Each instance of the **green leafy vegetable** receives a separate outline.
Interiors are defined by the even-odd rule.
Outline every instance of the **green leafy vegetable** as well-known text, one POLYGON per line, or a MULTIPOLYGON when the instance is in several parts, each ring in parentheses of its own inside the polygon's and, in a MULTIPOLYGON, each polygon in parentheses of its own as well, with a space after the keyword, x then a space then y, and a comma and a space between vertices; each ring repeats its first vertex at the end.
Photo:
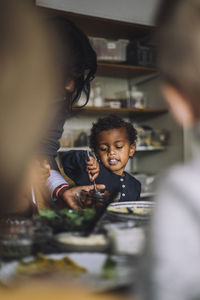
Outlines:
POLYGON ((54 210, 47 209, 43 209, 39 211, 39 216, 42 217, 49 218, 53 218, 58 217, 58 216, 54 210))
POLYGON ((77 230, 77 231, 81 230, 81 232, 84 228, 84 225, 88 223, 93 217, 96 214, 95 209, 89 208, 88 208, 84 210, 79 210, 77 209, 73 210, 65 208, 65 209, 60 210, 60 213, 64 216, 59 215, 53 210, 44 209, 40 210, 38 218, 43 221, 46 221, 47 224, 52 227, 58 231, 62 231, 63 230, 67 231, 72 231, 77 230))
POLYGON ((116 273, 116 261, 113 260, 112 257, 108 256, 105 261, 102 269, 102 278, 107 279, 113 279, 111 278, 115 277, 116 273))

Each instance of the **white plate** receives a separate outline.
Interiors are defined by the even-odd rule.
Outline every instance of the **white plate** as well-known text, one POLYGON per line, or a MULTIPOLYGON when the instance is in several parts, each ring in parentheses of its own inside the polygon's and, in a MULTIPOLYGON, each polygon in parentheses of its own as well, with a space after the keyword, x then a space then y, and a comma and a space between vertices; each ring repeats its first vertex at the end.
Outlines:
MULTIPOLYGON (((77 253, 67 253, 46 255, 47 257, 55 259, 61 259, 66 256, 70 258, 76 263, 81 266, 86 268, 87 272, 80 275, 70 280, 74 282, 87 287, 93 291, 107 291, 111 289, 114 289, 129 285, 133 282, 135 275, 136 271, 136 267, 134 267, 133 261, 131 257, 122 255, 111 255, 112 259, 116 262, 116 265, 114 275, 110 278, 103 278, 103 266, 108 256, 107 254, 101 253, 77 253)), ((0 270, 0 283, 10 286, 17 277, 16 271, 18 264, 17 260, 13 262, 3 263, 2 262, 0 270)), ((25 259, 33 259, 32 257, 25 259)))
POLYGON ((108 208, 107 209, 107 215, 113 217, 117 219, 127 219, 140 220, 144 220, 149 219, 150 216, 152 212, 154 206, 154 202, 150 201, 129 201, 127 202, 119 202, 110 204, 108 208), (130 211, 127 209, 131 209, 130 211))

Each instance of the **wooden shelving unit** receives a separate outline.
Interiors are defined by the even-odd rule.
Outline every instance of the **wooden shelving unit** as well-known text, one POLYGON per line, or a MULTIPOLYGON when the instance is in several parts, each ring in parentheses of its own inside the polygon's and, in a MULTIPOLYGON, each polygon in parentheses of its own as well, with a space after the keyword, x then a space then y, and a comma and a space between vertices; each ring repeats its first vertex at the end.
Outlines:
MULTIPOLYGON (((154 36, 155 27, 142 25, 121 21, 111 20, 87 15, 81 15, 76 13, 60 11, 53 9, 49 9, 41 7, 37 9, 44 10, 48 17, 61 15, 61 16, 71 20, 83 31, 90 37, 97 37, 111 40, 126 39, 130 40, 141 39, 145 39, 155 45, 154 36)), ((83 108, 79 107, 73 108, 73 113, 72 124, 78 119, 80 123, 80 127, 82 126, 81 121, 87 122, 112 113, 119 115, 130 120, 132 123, 145 124, 150 121, 150 125, 160 128, 166 126, 166 118, 165 114, 169 111, 164 108, 156 108, 156 101, 153 101, 153 108, 137 109, 139 108, 129 108, 95 107, 87 106, 83 108), (164 120, 164 124, 163 126, 162 120, 164 120)), ((127 80, 127 86, 133 84, 138 85, 159 76, 158 70, 155 68, 131 65, 127 65, 126 63, 119 63, 107 61, 98 61, 97 76, 102 77, 108 77, 108 84, 114 84, 115 80, 111 79, 116 78, 117 85, 120 79, 127 80)), ((162 158, 162 151, 164 156, 168 155, 168 151, 167 147, 138 147, 137 152, 137 161, 135 164, 134 171, 137 171, 137 165, 141 167, 141 172, 156 172, 161 167, 155 161, 162 158), (151 154, 151 160, 145 159, 151 154), (146 164, 143 163, 144 160, 146 164)), ((66 151, 66 149, 62 147, 59 151, 66 151)), ((149 197, 147 194, 142 197, 149 197)), ((158 95, 155 92, 155 97, 158 95)), ((168 159, 171 159, 170 154, 168 159)), ((154 97, 152 93, 151 97, 154 97)))
POLYGON ((46 15, 50 17, 55 16, 61 16, 66 18, 72 21, 88 35, 93 36, 101 37, 111 39, 130 39, 142 38, 146 36, 152 36, 155 28, 154 26, 150 26, 121 21, 107 19, 94 16, 84 15, 71 12, 59 11, 59 10, 43 7, 38 7, 38 10, 44 11, 46 15))
POLYGON ((166 113, 169 111, 166 109, 155 109, 147 108, 143 109, 133 108, 120 108, 102 107, 97 107, 87 106, 82 108, 77 107, 73 109, 73 112, 76 113, 82 112, 93 113, 111 113, 115 114, 117 113, 122 114, 126 116, 154 116, 166 113))
MULTIPOLYGON (((167 148, 166 147, 160 146, 161 147, 156 147, 150 146, 144 147, 139 146, 137 147, 136 148, 136 152, 146 152, 153 151, 151 152, 158 151, 163 151, 167 148)), ((66 152, 72 150, 89 150, 91 149, 87 146, 83 146, 81 147, 60 147, 58 151, 59 152, 66 152)))
MULTIPOLYGON (((94 36, 101 37, 113 40, 118 39, 122 39, 135 40, 135 39, 147 37, 152 40, 153 34, 155 27, 151 26, 137 24, 126 22, 91 16, 78 14, 70 12, 60 11, 59 10, 40 7, 38 7, 38 10, 44 11, 47 17, 61 16, 72 21, 80 28, 89 36, 94 36)), ((105 76, 123 78, 129 78, 142 76, 158 72, 155 68, 144 67, 140 66, 134 66, 125 64, 104 62, 98 62, 97 75, 101 76, 105 76)))
POLYGON ((98 65, 97 74, 99 76, 105 76, 119 78, 132 78, 136 76, 139 77, 139 76, 143 76, 151 74, 155 74, 155 76, 158 76, 158 73, 156 68, 145 67, 139 66, 130 65, 117 63, 99 62, 98 61, 98 65))

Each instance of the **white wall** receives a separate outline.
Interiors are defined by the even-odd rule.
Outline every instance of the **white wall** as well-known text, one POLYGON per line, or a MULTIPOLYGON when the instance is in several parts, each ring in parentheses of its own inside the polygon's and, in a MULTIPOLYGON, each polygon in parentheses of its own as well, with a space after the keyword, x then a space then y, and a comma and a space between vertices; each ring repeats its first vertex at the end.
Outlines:
POLYGON ((157 6, 158 0, 36 0, 37 5, 55 9, 60 10, 82 14, 117 20, 147 25, 153 25, 154 14, 157 6))

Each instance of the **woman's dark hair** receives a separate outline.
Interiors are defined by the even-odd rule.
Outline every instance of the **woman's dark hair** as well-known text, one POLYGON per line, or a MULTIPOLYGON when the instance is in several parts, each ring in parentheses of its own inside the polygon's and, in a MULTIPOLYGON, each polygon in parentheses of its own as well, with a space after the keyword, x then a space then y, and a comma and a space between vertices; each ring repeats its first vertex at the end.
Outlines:
POLYGON ((50 24, 53 28, 55 34, 57 44, 55 49, 58 49, 56 54, 57 66, 58 69, 61 73, 61 88, 65 89, 64 88, 67 82, 74 79, 74 84, 75 86, 74 91, 71 95, 67 95, 68 104, 71 108, 74 103, 79 99, 82 92, 86 95, 86 103, 88 102, 90 93, 90 81, 94 78, 97 68, 97 61, 96 54, 92 47, 88 38, 74 23, 68 20, 63 17, 56 17, 49 20, 50 24))
POLYGON ((98 144, 98 136, 102 131, 106 131, 112 129, 125 128, 127 133, 128 141, 129 139, 130 144, 132 144, 136 143, 137 137, 137 132, 136 130, 130 122, 127 122, 123 120, 123 119, 116 115, 111 115, 101 118, 99 118, 96 123, 93 123, 93 125, 91 129, 90 140, 90 148, 95 152, 96 152, 98 144))

